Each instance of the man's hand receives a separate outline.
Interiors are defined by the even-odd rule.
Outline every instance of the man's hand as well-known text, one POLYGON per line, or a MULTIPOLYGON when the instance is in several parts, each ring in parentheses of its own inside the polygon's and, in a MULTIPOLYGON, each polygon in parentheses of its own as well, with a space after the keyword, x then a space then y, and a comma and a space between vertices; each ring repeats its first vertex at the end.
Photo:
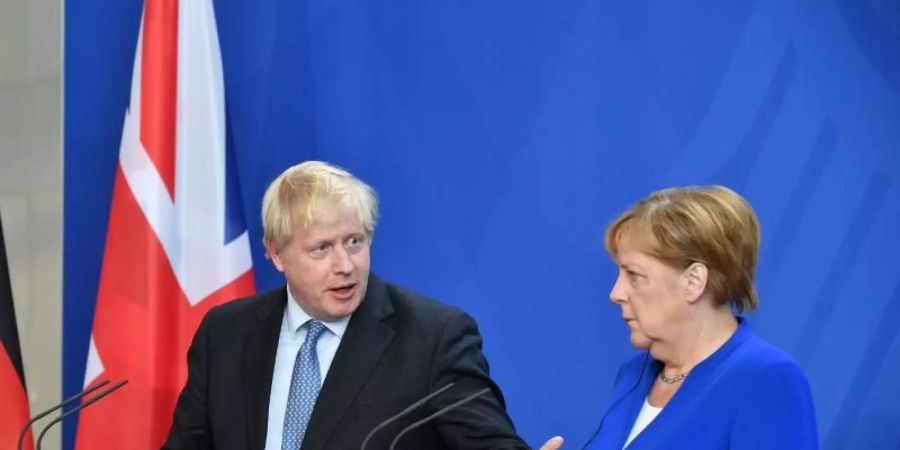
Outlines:
POLYGON ((555 450, 559 449, 563 445, 564 441, 561 436, 556 436, 547 441, 539 450, 555 450))

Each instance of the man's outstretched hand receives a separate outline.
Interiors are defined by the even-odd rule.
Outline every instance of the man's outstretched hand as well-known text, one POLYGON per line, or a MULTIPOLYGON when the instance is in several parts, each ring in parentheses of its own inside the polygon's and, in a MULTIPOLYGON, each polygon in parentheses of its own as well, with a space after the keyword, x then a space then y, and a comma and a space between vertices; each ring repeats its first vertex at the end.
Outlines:
POLYGON ((556 436, 547 441, 539 450, 557 450, 562 447, 564 441, 561 436, 556 436))

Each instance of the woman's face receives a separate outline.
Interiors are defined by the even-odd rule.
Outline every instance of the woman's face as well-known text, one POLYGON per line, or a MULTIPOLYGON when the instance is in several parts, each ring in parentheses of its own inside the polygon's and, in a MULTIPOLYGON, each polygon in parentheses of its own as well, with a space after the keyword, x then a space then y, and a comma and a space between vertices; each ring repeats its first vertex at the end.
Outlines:
POLYGON ((676 334, 686 312, 688 304, 684 271, 670 267, 659 260, 639 250, 638 243, 625 233, 620 237, 617 254, 613 256, 619 268, 619 274, 610 294, 611 301, 621 307, 622 315, 631 332, 630 340, 633 346, 648 350, 654 342, 667 340, 676 334))

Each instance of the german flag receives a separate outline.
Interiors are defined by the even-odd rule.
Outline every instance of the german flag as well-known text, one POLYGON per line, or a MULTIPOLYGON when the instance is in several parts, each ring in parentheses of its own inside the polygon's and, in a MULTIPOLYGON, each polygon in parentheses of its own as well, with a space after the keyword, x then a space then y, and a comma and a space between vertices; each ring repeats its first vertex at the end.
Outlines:
MULTIPOLYGON (((15 315, 14 310, 7 258, 3 236, 2 221, 0 221, 0 398, 3 404, 0 408, 0 449, 15 449, 20 431, 29 419, 29 406, 27 397, 15 315)), ((24 448, 33 449, 31 432, 26 437, 24 448)))

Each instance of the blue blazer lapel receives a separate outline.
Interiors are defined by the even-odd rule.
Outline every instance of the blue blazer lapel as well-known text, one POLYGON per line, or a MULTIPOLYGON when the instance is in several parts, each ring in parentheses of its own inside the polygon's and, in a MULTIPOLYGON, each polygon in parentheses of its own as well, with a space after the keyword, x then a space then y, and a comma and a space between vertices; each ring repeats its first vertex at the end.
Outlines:
POLYGON ((648 352, 644 352, 644 358, 640 365, 626 364, 621 370, 617 379, 613 393, 597 432, 592 440, 585 446, 585 450, 621 450, 626 439, 654 380, 659 368, 658 363, 651 358, 648 352))
MULTIPOLYGON (((695 404, 699 399, 703 398, 703 394, 710 385, 709 379, 716 376, 717 370, 725 359, 749 337, 749 332, 742 319, 738 318, 740 325, 731 338, 712 354, 694 367, 679 389, 655 419, 632 441, 627 450, 647 450, 659 448, 671 439, 671 433, 677 433, 682 427, 683 422, 690 417, 694 417, 691 412, 696 410, 695 404)), ((620 450, 628 433, 641 408, 643 401, 650 389, 662 364, 651 359, 651 363, 644 365, 651 370, 645 371, 650 375, 642 379, 641 385, 647 387, 636 390, 643 394, 634 396, 638 399, 637 405, 630 416, 626 433, 618 447, 620 450)))

